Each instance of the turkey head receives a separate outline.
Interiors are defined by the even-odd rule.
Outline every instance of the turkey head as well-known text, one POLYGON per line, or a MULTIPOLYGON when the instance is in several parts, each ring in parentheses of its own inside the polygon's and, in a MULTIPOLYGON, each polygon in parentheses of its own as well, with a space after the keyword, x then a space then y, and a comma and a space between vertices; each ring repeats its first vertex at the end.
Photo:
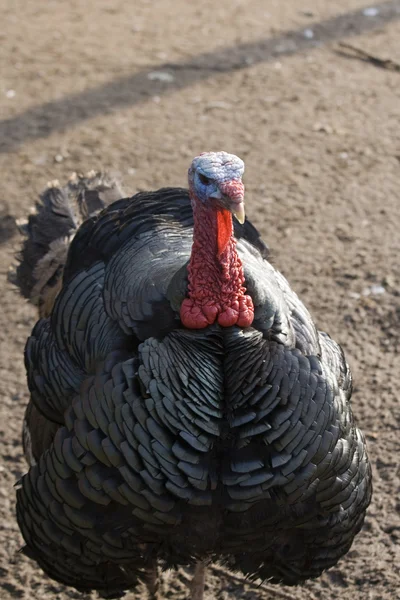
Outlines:
POLYGON ((236 249, 236 242, 233 236, 232 213, 241 224, 245 221, 244 204, 244 186, 241 179, 244 171, 244 163, 239 157, 224 152, 211 152, 202 154, 194 159, 189 170, 189 190, 194 216, 193 244, 188 271, 188 297, 182 303, 180 313, 182 324, 191 329, 201 329, 216 322, 223 327, 234 326, 247 327, 252 324, 254 317, 254 309, 251 297, 245 294, 243 266, 236 249))

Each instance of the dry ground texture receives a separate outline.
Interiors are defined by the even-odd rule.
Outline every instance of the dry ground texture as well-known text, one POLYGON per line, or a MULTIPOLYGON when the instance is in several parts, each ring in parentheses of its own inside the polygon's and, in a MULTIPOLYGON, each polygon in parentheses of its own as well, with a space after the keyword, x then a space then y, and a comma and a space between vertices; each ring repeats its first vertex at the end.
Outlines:
MULTIPOLYGON (((393 600, 400 597, 399 397, 400 379, 400 71, 400 0, 369 5, 366 0, 204 0, 197 2, 158 0, 87 0, 0 0, 0 74, 1 272, 0 475, 0 599, 66 600, 82 596, 46 578, 36 565, 17 553, 23 543, 15 521, 13 484, 26 469, 20 445, 21 422, 27 395, 23 362, 23 346, 35 320, 35 310, 18 297, 5 278, 19 241, 10 216, 24 217, 48 179, 64 180, 72 171, 103 167, 119 172, 127 191, 185 184, 188 162, 201 151, 222 149, 240 155, 246 162, 247 211, 272 249, 276 263, 311 310, 319 326, 343 344, 355 375, 354 411, 367 436, 374 474, 374 497, 364 528, 346 558, 319 580, 298 588, 257 588, 216 567, 207 578, 206 600, 339 599, 393 600), (346 42, 390 63, 380 63, 349 56, 339 42, 346 42)), ((163 576, 164 597, 173 600, 185 599, 185 572, 163 576)), ((128 599, 146 598, 143 589, 128 599)))

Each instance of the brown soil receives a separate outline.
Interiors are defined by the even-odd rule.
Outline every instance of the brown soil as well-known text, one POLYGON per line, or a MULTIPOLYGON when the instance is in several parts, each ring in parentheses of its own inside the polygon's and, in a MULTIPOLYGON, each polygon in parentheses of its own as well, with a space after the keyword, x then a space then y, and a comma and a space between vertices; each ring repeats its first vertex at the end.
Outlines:
MULTIPOLYGON (((0 168, 2 183, 0 218, 2 284, 0 405, 0 578, 0 599, 65 600, 82 596, 46 578, 37 566, 17 552, 23 543, 15 521, 13 485, 26 469, 21 450, 20 429, 27 393, 23 362, 24 342, 35 320, 35 313, 4 280, 19 243, 11 216, 23 217, 48 179, 64 180, 71 171, 102 167, 118 170, 128 191, 183 184, 190 159, 200 151, 221 149, 238 154, 246 161, 247 211, 274 252, 274 260, 311 310, 320 328, 329 332, 344 346, 355 376, 354 411, 367 436, 374 474, 374 496, 364 528, 347 557, 320 579, 297 589, 252 586, 219 568, 212 569, 207 580, 206 599, 369 599, 392 600, 400 597, 399 394, 400 380, 400 176, 400 73, 337 53, 339 41, 346 41, 379 57, 400 62, 400 0, 378 4, 378 16, 364 16, 367 0, 270 0, 204 0, 200 3, 162 0, 67 1, 0 0, 2 19, 0 105, 0 168)), ((181 600, 186 596, 185 573, 166 573, 162 582, 166 598, 181 600)), ((143 589, 127 598, 145 598, 143 589)))

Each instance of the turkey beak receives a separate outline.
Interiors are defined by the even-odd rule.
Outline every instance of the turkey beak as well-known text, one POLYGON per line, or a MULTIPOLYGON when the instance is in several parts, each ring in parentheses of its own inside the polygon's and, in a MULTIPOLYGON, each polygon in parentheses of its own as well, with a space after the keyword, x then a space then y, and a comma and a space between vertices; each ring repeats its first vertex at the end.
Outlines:
POLYGON ((238 203, 232 203, 231 206, 231 210, 233 214, 236 218, 240 224, 244 224, 245 220, 245 215, 244 202, 240 202, 238 203))
POLYGON ((219 199, 225 208, 231 211, 241 225, 245 222, 244 195, 244 186, 242 181, 239 179, 237 180, 232 180, 220 183, 216 192, 211 196, 218 199, 219 199))

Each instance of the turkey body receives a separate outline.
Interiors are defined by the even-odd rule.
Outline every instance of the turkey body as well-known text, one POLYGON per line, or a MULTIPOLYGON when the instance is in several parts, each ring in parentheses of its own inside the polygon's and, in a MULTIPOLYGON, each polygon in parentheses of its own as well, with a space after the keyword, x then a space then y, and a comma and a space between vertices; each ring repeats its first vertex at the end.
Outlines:
POLYGON ((182 326, 178 310, 187 293, 187 268, 193 240, 193 214, 187 190, 170 188, 119 200, 82 225, 71 243, 61 288, 50 316, 38 322, 27 343, 25 357, 31 399, 26 416, 24 443, 31 465, 17 492, 17 518, 29 553, 51 577, 82 590, 96 589, 105 596, 117 596, 134 587, 156 559, 166 568, 216 559, 245 574, 291 585, 321 574, 347 552, 362 525, 371 494, 371 475, 363 437, 354 422, 350 406, 351 375, 340 347, 327 335, 317 331, 309 314, 286 281, 268 262, 268 251, 251 223, 235 224, 237 250, 243 264, 246 288, 254 303, 254 322, 249 328, 212 326, 193 331, 182 326))

